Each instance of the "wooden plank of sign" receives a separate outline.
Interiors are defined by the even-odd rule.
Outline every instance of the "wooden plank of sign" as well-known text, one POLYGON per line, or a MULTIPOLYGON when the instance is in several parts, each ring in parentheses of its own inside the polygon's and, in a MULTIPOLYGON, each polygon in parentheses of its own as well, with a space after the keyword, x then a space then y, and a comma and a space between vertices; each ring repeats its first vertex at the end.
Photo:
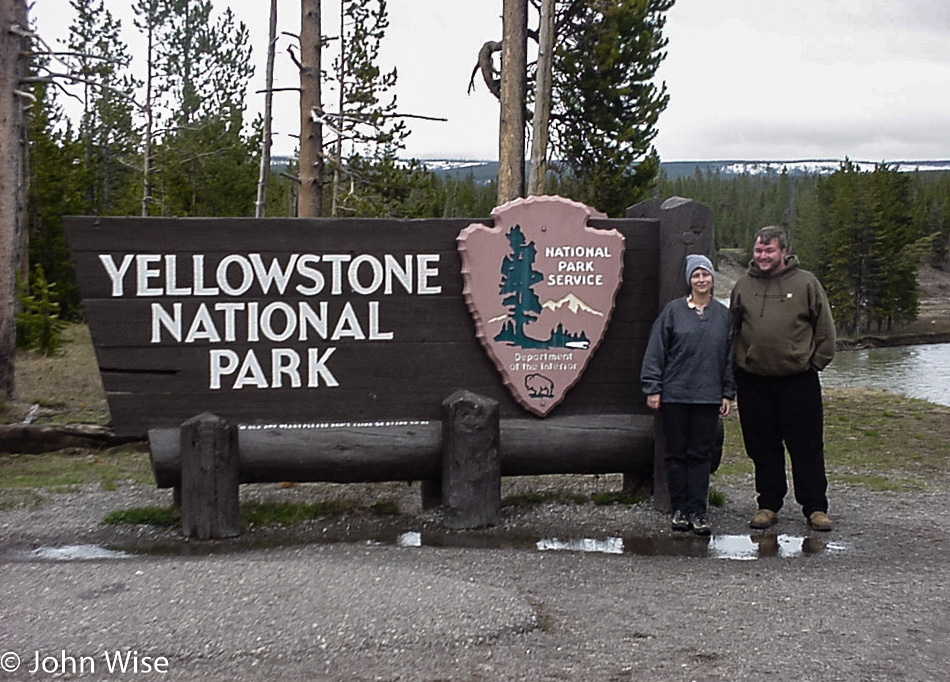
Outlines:
MULTIPOLYGON (((333 378, 350 385, 378 386, 384 381, 404 382, 416 380, 424 369, 426 381, 416 388, 416 393, 427 393, 429 384, 435 387, 483 378, 487 381, 496 379, 497 372, 476 340, 461 337, 457 340, 422 343, 376 342, 335 346, 316 345, 317 354, 323 357, 331 347, 335 349, 325 361, 322 377, 332 373, 333 378)), ((209 347, 158 346, 154 347, 106 347, 99 350, 99 362, 104 374, 104 387, 109 392, 154 392, 162 385, 170 389, 176 385, 184 392, 210 389, 211 360, 209 347)), ((580 382, 597 383, 627 380, 626 371, 636 374, 640 369, 628 358, 630 338, 605 338, 590 360, 580 382)), ((225 349, 240 364, 252 350, 271 385, 271 354, 254 344, 228 344, 225 349)), ((296 370, 278 373, 284 386, 298 376, 304 384, 308 384, 308 349, 296 344, 283 347, 294 354, 301 364, 296 370)), ((218 373, 218 382, 222 390, 234 384, 238 376, 236 369, 229 372, 222 370, 218 373)), ((324 386, 329 382, 323 377, 314 388, 324 386)), ((645 324, 640 331, 648 332, 645 324)), ((223 360, 217 366, 224 368, 223 360)))
MULTIPOLYGON (((112 284, 100 261, 100 256, 108 256, 118 265, 126 254, 174 255, 176 265, 174 283, 177 288, 189 289, 194 286, 193 257, 200 254, 204 259, 204 286, 214 286, 215 265, 221 258, 233 254, 259 254, 265 264, 277 258, 279 263, 286 265, 290 253, 335 254, 343 252, 347 255, 366 254, 382 260, 385 254, 392 254, 402 266, 406 255, 429 254, 438 256, 438 275, 431 278, 431 285, 441 287, 441 295, 460 296, 462 292, 461 266, 454 236, 441 226, 429 233, 438 238, 435 242, 421 240, 424 234, 418 234, 413 242, 401 244, 392 242, 388 233, 361 235, 360 248, 322 250, 315 248, 312 239, 297 245, 281 234, 281 250, 274 250, 271 238, 263 249, 249 248, 240 234, 201 248, 206 239, 192 239, 190 232, 186 243, 180 238, 175 246, 149 242, 145 245, 139 244, 140 238, 128 241, 128 228, 108 222, 102 231, 90 232, 82 227, 73 226, 75 219, 66 218, 71 228, 68 234, 79 285, 84 298, 113 300, 112 284), (124 245, 122 249, 116 249, 116 243, 124 245)), ((659 276, 655 248, 650 248, 651 234, 656 226, 653 222, 623 220, 611 229, 619 229, 625 236, 623 282, 639 282, 659 276)), ((307 286, 313 283, 293 273, 283 294, 274 286, 266 293, 254 292, 260 300, 281 299, 292 293, 297 285, 307 286)), ((163 260, 151 265, 159 274, 150 280, 150 286, 164 287, 166 266, 163 260)), ((387 298, 410 297, 399 285, 387 298)), ((125 278, 126 286, 132 287, 133 276, 130 272, 125 278)), ((132 300, 147 301, 147 297, 136 297, 132 300)), ((410 260, 410 267, 416 268, 415 262, 410 260)), ((203 232, 203 227, 195 226, 196 230, 203 232)), ((202 301, 211 297, 195 297, 202 301)))
MULTIPOLYGON (((415 219, 409 220, 348 218, 344 219, 254 218, 194 218, 172 219, 129 217, 65 217, 64 224, 71 251, 115 252, 117 243, 122 244, 122 252, 158 253, 230 251, 229 246, 240 245, 240 252, 273 251, 274 235, 279 233, 282 247, 300 245, 305 252, 316 253, 323 251, 335 253, 362 252, 366 235, 382 237, 381 247, 387 250, 406 250, 427 252, 433 249, 453 252, 459 231, 471 224, 492 225, 492 219, 415 219), (357 244, 350 248, 341 248, 341 244, 357 244), (352 238, 359 233, 360 239, 352 238)), ((633 218, 629 219, 591 219, 588 225, 598 229, 619 229, 625 236, 627 250, 656 248, 655 231, 659 221, 654 219, 633 218)))
MULTIPOLYGON (((89 321, 117 434, 138 435, 156 423, 178 424, 197 413, 218 408, 230 419, 258 422, 262 419, 314 420, 315 413, 326 419, 397 417, 436 418, 442 400, 455 389, 466 388, 499 401, 503 417, 524 417, 524 410, 515 404, 475 335, 473 322, 462 298, 456 238, 460 229, 474 221, 270 221, 221 220, 88 219, 69 219, 70 244, 74 248, 89 321), (353 229, 360 233, 358 253, 439 253, 439 275, 432 280, 443 288, 439 295, 411 295, 398 289, 380 301, 379 330, 393 332, 393 341, 286 342, 259 344, 229 343, 219 346, 243 356, 249 349, 268 356, 273 345, 305 354, 307 348, 337 347, 326 368, 340 375, 341 386, 331 388, 208 390, 209 345, 179 343, 167 337, 161 345, 150 343, 151 303, 181 303, 188 321, 202 297, 115 298, 98 258, 100 253, 174 253, 190 262, 191 254, 273 253, 273 233, 281 229, 281 253, 340 253, 339 243, 354 243, 353 229)), ((557 409, 559 414, 642 413, 637 364, 656 313, 658 220, 603 221, 603 226, 620 229, 626 236, 624 279, 607 333, 583 376, 557 409)), ((365 304, 365 298, 351 294, 328 301, 331 310, 345 299, 365 304)), ((283 295, 279 300, 294 306, 305 298, 283 295)), ((262 303, 277 300, 273 291, 257 300, 262 303)))
MULTIPOLYGON (((158 426, 174 426, 202 411, 209 411, 239 423, 257 424, 277 421, 289 423, 318 423, 326 421, 371 421, 401 419, 435 420, 439 418, 439 403, 433 397, 445 398, 457 389, 464 388, 499 401, 501 418, 509 419, 524 418, 526 412, 514 402, 506 388, 496 382, 486 384, 468 383, 447 387, 439 397, 434 392, 424 395, 408 390, 386 393, 340 386, 324 396, 308 395, 304 400, 299 391, 257 391, 240 395, 204 392, 183 395, 179 393, 159 393, 111 394, 107 396, 118 436, 133 436, 143 434, 150 428, 158 426)), ((644 414, 646 410, 639 383, 628 382, 575 387, 554 411, 554 415, 644 414)))
MULTIPOLYGON (((224 339, 225 332, 222 313, 214 312, 213 305, 195 298, 186 298, 178 302, 155 299, 95 299, 85 301, 84 308, 91 333, 98 347, 154 347, 164 345, 185 345, 197 348, 210 344, 206 338, 187 344, 183 342, 187 337, 199 306, 203 305, 210 310, 216 325, 214 331, 224 339), (177 302, 181 305, 182 342, 176 340, 165 325, 158 325, 160 343, 152 343, 152 302, 157 304, 164 315, 172 315, 177 302)), ((392 333, 394 341, 423 343, 456 340, 475 336, 475 328, 471 317, 460 297, 440 296, 419 296, 399 299, 383 298, 376 309, 377 332, 392 333)), ((651 311, 655 306, 652 296, 640 287, 621 288, 611 318, 610 331, 625 336, 630 333, 623 330, 621 325, 629 324, 652 323, 655 316, 651 311)), ((328 301, 326 337, 332 337, 346 301, 338 299, 328 301)), ((287 340, 289 345, 333 344, 332 340, 323 338, 316 330, 308 327, 305 341, 299 341, 299 332, 287 340)), ((351 308, 356 314, 363 334, 369 335, 369 311, 365 301, 356 300, 351 308)), ((299 297, 285 297, 282 301, 299 317, 300 303, 306 303, 319 315, 320 303, 299 297)), ((281 333, 287 324, 284 312, 277 312, 273 317, 276 330, 281 333)), ((238 331, 246 330, 245 313, 237 314, 238 331)), ((267 304, 258 299, 253 299, 262 311, 267 304)), ((352 339, 342 337, 341 343, 353 343, 352 339)))
POLYGON ((187 250, 197 252, 221 252, 233 247, 244 253, 272 250, 274 246, 274 235, 279 234, 282 247, 299 245, 307 252, 349 253, 362 250, 362 239, 354 239, 354 235, 375 235, 385 248, 418 250, 424 246, 442 243, 451 246, 460 230, 472 223, 491 224, 491 219, 414 219, 410 220, 346 218, 301 219, 293 218, 192 218, 170 219, 130 217, 66 217, 64 221, 71 251, 114 251, 118 242, 124 252, 157 253, 178 252, 187 244, 187 250), (354 247, 341 248, 348 243, 354 247))

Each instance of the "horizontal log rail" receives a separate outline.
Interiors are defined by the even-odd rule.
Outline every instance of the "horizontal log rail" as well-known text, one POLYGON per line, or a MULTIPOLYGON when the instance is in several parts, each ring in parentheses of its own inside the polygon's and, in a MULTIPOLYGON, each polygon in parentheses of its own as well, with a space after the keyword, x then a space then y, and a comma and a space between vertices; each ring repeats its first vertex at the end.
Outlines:
MULTIPOLYGON (((292 482, 364 482, 438 480, 441 474, 442 442, 442 423, 437 420, 386 424, 245 426, 238 429, 238 457, 241 483, 292 482)), ((555 416, 544 419, 503 419, 500 423, 501 475, 506 476, 535 475, 563 473, 597 474, 643 472, 644 480, 651 480, 654 430, 652 415, 622 415, 555 416)), ((150 430, 148 434, 152 465, 158 488, 179 487, 181 478, 180 428, 160 428, 150 430)))

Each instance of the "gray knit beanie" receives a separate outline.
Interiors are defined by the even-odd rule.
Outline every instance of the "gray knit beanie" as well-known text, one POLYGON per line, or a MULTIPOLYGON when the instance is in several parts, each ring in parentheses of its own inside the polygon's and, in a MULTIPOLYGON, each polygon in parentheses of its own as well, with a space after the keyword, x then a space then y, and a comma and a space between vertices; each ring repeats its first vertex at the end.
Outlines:
POLYGON ((691 254, 686 257, 686 277, 687 289, 691 288, 691 276, 694 270, 701 268, 709 272, 714 277, 715 275, 713 266, 710 260, 706 256, 698 254, 691 254))

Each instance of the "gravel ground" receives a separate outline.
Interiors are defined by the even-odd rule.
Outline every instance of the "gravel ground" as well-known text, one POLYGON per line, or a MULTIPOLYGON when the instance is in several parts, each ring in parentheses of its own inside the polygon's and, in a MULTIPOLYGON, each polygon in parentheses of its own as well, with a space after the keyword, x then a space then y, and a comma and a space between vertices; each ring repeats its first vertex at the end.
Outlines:
MULTIPOLYGON (((418 487, 393 484, 370 486, 244 486, 242 499, 311 500, 353 495, 399 501, 400 515, 380 518, 365 510, 284 529, 251 529, 236 541, 184 542, 171 530, 101 526, 103 515, 115 509, 171 503, 170 492, 126 484, 117 490, 43 493, 0 506, 0 667, 0 680, 75 679, 421 681, 529 680, 680 681, 785 680, 948 681, 950 543, 946 538, 950 509, 946 481, 921 492, 895 494, 833 485, 830 496, 836 528, 830 533, 810 532, 794 504, 786 507, 776 528, 750 532, 746 523, 755 507, 747 477, 716 478, 712 486, 726 495, 726 505, 711 512, 715 533, 710 539, 670 532, 667 518, 649 505, 548 504, 506 508, 501 526, 477 531, 445 531, 437 513, 420 510, 418 487), (121 675, 108 669, 116 653, 138 652, 139 672, 121 675)), ((507 480, 505 493, 549 487, 587 492, 617 490, 620 477, 563 476, 507 480)))

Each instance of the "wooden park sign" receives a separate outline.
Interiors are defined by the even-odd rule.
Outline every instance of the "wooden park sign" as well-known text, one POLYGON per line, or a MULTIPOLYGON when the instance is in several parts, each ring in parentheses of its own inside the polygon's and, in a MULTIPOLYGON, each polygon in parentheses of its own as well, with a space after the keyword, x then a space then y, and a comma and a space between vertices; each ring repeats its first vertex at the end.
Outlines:
POLYGON ((209 411, 247 429, 408 423, 440 419, 442 400, 461 388, 498 401, 503 420, 643 413, 637 366, 656 312, 658 219, 607 219, 575 202, 548 197, 502 206, 491 219, 413 220, 67 217, 66 231, 116 435, 144 437, 152 427, 177 427, 195 415, 209 411), (524 240, 522 256, 532 241, 538 249, 518 305, 507 303, 518 279, 517 266, 503 264, 511 255, 518 224, 524 240), (533 313, 533 296, 560 309, 533 313), (477 261, 494 248, 499 256, 483 266, 477 261), (477 301, 481 289, 495 298, 489 304, 477 301), (501 235, 490 245, 491 230, 501 235), (504 383, 524 389, 512 393, 504 383))
POLYGON ((475 223, 464 229, 459 238, 465 298, 473 317, 478 336, 517 402, 534 415, 545 416, 564 399, 569 389, 579 380, 608 326, 622 274, 624 239, 620 231, 588 228, 588 218, 605 216, 582 204, 564 198, 546 196, 515 200, 495 209, 493 227, 475 223))
MULTIPOLYGON (((297 219, 70 217, 64 223, 116 436, 148 438, 157 485, 186 491, 195 506, 220 495, 232 523, 237 482, 422 480, 432 489, 468 491, 470 480, 448 484, 446 442, 457 454, 472 413, 484 415, 494 437, 474 429, 469 461, 477 465, 484 451, 498 452, 493 476, 624 472, 627 490, 651 488, 654 478, 654 425, 640 389, 639 370, 651 326, 664 302, 685 292, 681 266, 686 253, 710 253, 712 236, 710 210, 687 200, 652 201, 631 208, 626 219, 608 219, 577 203, 548 197, 510 203, 483 220, 297 219), (210 492, 199 484, 206 462, 218 462, 218 447, 236 453, 237 462, 210 492)), ((468 524, 485 518, 469 514, 468 524)))

